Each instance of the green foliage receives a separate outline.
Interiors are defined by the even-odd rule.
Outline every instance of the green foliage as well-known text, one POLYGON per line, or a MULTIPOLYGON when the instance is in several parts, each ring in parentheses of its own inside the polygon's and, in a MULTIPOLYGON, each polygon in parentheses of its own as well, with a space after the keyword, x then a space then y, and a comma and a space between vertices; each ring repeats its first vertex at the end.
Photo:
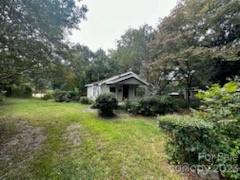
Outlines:
POLYGON ((25 84, 20 85, 19 86, 13 85, 11 88, 11 92, 13 97, 22 97, 27 98, 32 97, 32 90, 30 86, 25 84))
POLYGON ((71 91, 55 90, 53 96, 54 94, 54 98, 56 102, 65 102, 78 101, 79 98, 78 93, 79 92, 71 91))
POLYGON ((174 103, 174 107, 177 109, 187 109, 188 107, 188 105, 185 99, 176 97, 175 99, 174 96, 172 102, 174 103))
POLYGON ((54 99, 54 92, 51 91, 47 91, 42 98, 44 100, 54 99))
POLYGON ((114 115, 113 112, 113 110, 118 108, 118 102, 116 98, 113 94, 109 93, 105 93, 107 94, 102 94, 97 97, 96 102, 96 108, 98 108, 99 109, 101 114, 105 116, 110 116, 114 115))
POLYGON ((124 106, 125 106, 124 109, 128 112, 134 114, 138 114, 139 108, 140 110, 140 105, 138 101, 140 100, 126 100, 124 106))
POLYGON ((199 153, 204 152, 216 152, 216 145, 218 140, 213 133, 212 128, 213 130, 213 125, 195 117, 189 116, 184 116, 170 115, 168 116, 161 116, 158 118, 159 122, 159 126, 167 131, 170 135, 171 139, 168 143, 167 147, 167 151, 170 157, 170 160, 176 164, 181 164, 185 162, 192 164, 198 164, 198 157, 199 153))
POLYGON ((237 91, 240 87, 237 82, 230 82, 221 87, 219 86, 221 85, 216 84, 209 88, 209 90, 200 92, 197 96, 202 100, 204 104, 202 108, 206 113, 207 111, 205 118, 206 118, 212 121, 218 122, 222 122, 239 121, 240 117, 240 110, 239 112, 240 106, 240 95, 237 91))
MULTIPOLYGON (((222 87, 216 84, 209 88, 209 90, 200 92, 197 96, 203 101, 204 105, 202 107, 202 111, 205 113, 199 113, 199 116, 208 120, 215 123, 216 128, 215 133, 223 136, 221 139, 221 144, 220 149, 222 147, 225 151, 229 152, 232 158, 238 157, 237 158, 236 164, 237 162, 239 167, 240 151, 240 145, 239 140, 240 130, 239 132, 240 126, 240 95, 239 91, 238 91, 240 87, 239 82, 229 82, 222 87)), ((240 171, 234 173, 228 172, 226 174, 229 178, 236 179, 240 179, 240 171)))
POLYGON ((59 90, 55 90, 54 93, 54 98, 56 102, 69 102, 70 101, 66 95, 66 91, 59 90))
POLYGON ((81 96, 79 102, 82 104, 91 104, 92 103, 92 99, 91 101, 88 97, 84 96, 82 98, 81 96))
POLYGON ((61 52, 64 47, 63 40, 66 29, 76 28, 78 23, 84 18, 87 10, 86 6, 78 6, 74 0, 63 1, 59 0, 29 1, 0 1, 0 18, 1 26, 0 33, 2 38, 0 40, 0 55, 1 59, 0 70, 0 82, 9 83, 16 78, 16 76, 29 73, 38 70, 46 71, 46 68, 52 65, 56 59, 56 55, 61 56, 61 52))
POLYGON ((172 113, 172 112, 176 111, 176 110, 174 106, 173 100, 171 97, 167 96, 147 96, 149 97, 144 97, 136 101, 127 101, 125 106, 127 111, 134 114, 139 114, 147 116, 154 116, 160 114, 172 113))
POLYGON ((232 179, 239 179, 240 175, 239 171, 233 170, 236 164, 239 168, 240 150, 239 136, 240 134, 240 95, 238 91, 239 86, 237 82, 229 82, 222 87, 216 84, 209 88, 209 90, 200 92, 197 96, 203 101, 203 105, 199 111, 193 114, 193 116, 171 116, 159 117, 159 126, 164 129, 170 134, 171 138, 167 146, 171 161, 180 164, 187 162, 187 163, 192 164, 208 165, 212 169, 218 167, 217 169, 224 177, 232 179), (206 161, 206 159, 199 160, 198 157, 202 152, 214 157, 211 161, 206 161), (229 158, 215 158, 224 153, 229 158), (223 165, 226 167, 230 167, 230 169, 225 171, 225 170, 219 167, 223 165))
POLYGON ((68 96, 71 100, 72 101, 79 101, 79 92, 75 90, 76 91, 69 91, 67 92, 68 96))
MULTIPOLYGON (((149 72, 148 78, 150 82, 156 86, 156 90, 160 93, 163 93, 169 86, 171 87, 190 89, 193 87, 199 87, 201 88, 211 84, 212 81, 217 82, 223 77, 217 77, 216 73, 221 75, 228 71, 225 66, 220 67, 215 64, 218 62, 222 62, 239 60, 239 24, 238 20, 240 4, 238 0, 205 0, 201 1, 197 0, 183 0, 178 2, 177 6, 173 9, 169 16, 164 18, 159 25, 154 38, 151 42, 151 50, 154 54, 152 59, 153 63, 150 64, 148 72, 149 72)), ((232 67, 228 75, 230 77, 237 72, 232 72, 232 67)))
POLYGON ((195 109, 199 109, 201 105, 201 101, 198 99, 191 99, 189 106, 188 103, 186 99, 179 97, 181 98, 176 97, 178 98, 173 97, 172 100, 173 103, 175 108, 179 110, 184 109, 188 109, 190 108, 195 109))
POLYGON ((140 73, 140 70, 143 70, 144 66, 142 66, 143 62, 149 58, 150 54, 148 43, 152 40, 154 33, 152 32, 154 32, 152 27, 148 25, 144 25, 138 29, 129 29, 121 36, 120 40, 117 41, 117 49, 112 51, 111 52, 111 58, 118 64, 118 68, 120 68, 120 71, 127 71, 130 69, 136 73, 140 73))
POLYGON ((4 100, 4 96, 0 91, 0 102, 3 102, 4 100))

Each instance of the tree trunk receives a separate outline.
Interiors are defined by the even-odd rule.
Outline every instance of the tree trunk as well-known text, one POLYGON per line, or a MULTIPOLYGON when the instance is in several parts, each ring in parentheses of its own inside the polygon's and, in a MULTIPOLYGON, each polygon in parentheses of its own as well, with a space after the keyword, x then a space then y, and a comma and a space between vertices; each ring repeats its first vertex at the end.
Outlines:
POLYGON ((189 110, 191 104, 190 93, 192 85, 191 81, 192 82, 191 78, 192 79, 191 75, 189 74, 187 78, 187 85, 186 94, 187 106, 189 110))
POLYGON ((188 86, 186 90, 186 95, 187 107, 189 110, 191 102, 190 101, 190 90, 188 86))

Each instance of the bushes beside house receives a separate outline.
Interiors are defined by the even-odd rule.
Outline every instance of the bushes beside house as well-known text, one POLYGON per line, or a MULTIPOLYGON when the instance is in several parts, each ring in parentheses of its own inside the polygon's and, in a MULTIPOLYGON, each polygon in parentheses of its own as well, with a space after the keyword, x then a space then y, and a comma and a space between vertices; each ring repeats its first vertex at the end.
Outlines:
POLYGON ((147 96, 149 97, 144 97, 138 100, 134 101, 128 101, 125 103, 125 107, 128 112, 130 113, 143 115, 148 116, 154 116, 159 114, 163 115, 161 114, 171 113, 175 111, 176 109, 173 102, 171 97, 169 96, 147 96))
POLYGON ((80 97, 79 102, 82 104, 92 104, 92 99, 91 101, 88 97, 84 96, 82 97, 80 97))
POLYGON ((107 94, 102 94, 98 96, 95 103, 95 107, 98 109, 99 109, 101 115, 106 116, 112 116, 114 115, 113 110, 117 109, 118 107, 118 102, 116 98, 113 94, 109 93, 105 93, 107 94))
MULTIPOLYGON (((169 113, 178 112, 184 109, 188 109, 188 105, 185 99, 179 98, 175 98, 170 96, 164 95, 166 96, 150 96, 144 97, 140 99, 128 101, 128 99, 125 103, 125 108, 127 112, 134 114, 138 114, 146 116, 148 116, 163 115, 169 113)), ((191 101, 191 108, 197 109, 200 105, 200 101, 197 99, 191 101)))
POLYGON ((84 96, 80 97, 78 92, 76 91, 67 91, 59 90, 55 90, 53 93, 51 92, 46 93, 44 97, 42 98, 45 100, 52 99, 52 98, 57 102, 80 102, 82 104, 91 104, 92 102, 93 101, 88 98, 89 97, 84 96))

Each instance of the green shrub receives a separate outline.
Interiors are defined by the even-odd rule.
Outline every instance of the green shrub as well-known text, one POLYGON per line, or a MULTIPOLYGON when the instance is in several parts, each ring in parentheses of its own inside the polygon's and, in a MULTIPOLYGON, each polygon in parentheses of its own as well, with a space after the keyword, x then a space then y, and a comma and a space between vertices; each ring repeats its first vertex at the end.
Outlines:
POLYGON ((174 99, 172 101, 175 108, 178 109, 187 109, 188 107, 187 101, 185 99, 176 97, 171 98, 174 99))
MULTIPOLYGON (((172 97, 173 107, 174 105, 175 109, 179 110, 183 109, 187 109, 189 108, 187 103, 186 99, 185 99, 178 97, 172 97)), ((201 103, 199 99, 191 99, 190 102, 190 108, 198 109, 200 107, 201 103)))
POLYGON ((192 99, 190 103, 190 107, 195 109, 199 109, 202 104, 200 100, 198 99, 192 99))
POLYGON ((47 91, 45 95, 44 93, 44 96, 42 98, 43 100, 47 100, 52 99, 54 98, 53 93, 52 91, 47 91))
POLYGON ((57 90, 55 90, 54 93, 54 98, 56 102, 70 102, 70 99, 67 93, 67 91, 57 90))
POLYGON ((78 92, 72 91, 71 91, 55 90, 53 94, 54 98, 56 102, 65 102, 78 101, 79 97, 78 92))
POLYGON ((15 85, 11 87, 12 95, 14 97, 22 97, 27 98, 32 97, 32 90, 30 86, 25 84, 23 84, 19 86, 15 86, 15 85))
MULTIPOLYGON (((239 130, 234 132, 229 132, 226 134, 227 127, 220 129, 215 123, 208 121, 203 120, 196 116, 189 116, 169 115, 167 116, 163 116, 158 118, 159 122, 159 126, 163 129, 169 134, 170 138, 167 144, 166 148, 166 152, 168 153, 170 161, 175 164, 184 164, 204 166, 208 168, 214 170, 218 170, 221 175, 228 178, 233 179, 238 179, 240 174, 236 171, 231 173, 232 168, 239 163, 239 149, 240 143, 239 138, 239 130), (225 167, 230 168, 228 172, 221 168, 223 164, 225 167), (234 134, 235 138, 229 136, 231 133, 234 134)), ((239 124, 236 129, 239 128, 239 124)))
POLYGON ((126 110, 131 113, 135 114, 139 114, 147 116, 154 116, 160 114, 172 113, 173 112, 176 110, 173 103, 172 98, 168 96, 148 96, 150 97, 146 97, 139 99, 141 100, 133 101, 127 101, 126 104, 126 110))
POLYGON ((92 100, 85 96, 79 98, 81 99, 79 100, 81 104, 91 104, 92 102, 92 100))
POLYGON ((4 100, 4 96, 0 91, 0 102, 3 102, 4 100))
POLYGON ((159 126, 167 131, 171 137, 168 143, 167 148, 171 161, 177 164, 187 163, 190 165, 207 165, 207 167, 214 170, 218 170, 219 174, 220 174, 227 179, 240 179, 240 173, 239 167, 240 163, 240 142, 239 138, 240 134, 240 93, 237 91, 240 86, 235 82, 231 82, 221 87, 218 85, 213 85, 209 90, 200 92, 198 96, 202 101, 203 105, 200 109, 201 111, 194 112, 193 116, 169 116, 159 117, 159 126), (198 158, 201 153, 204 153, 212 159, 204 158, 198 158), (225 168, 231 168, 229 169, 223 169, 225 168))
POLYGON ((214 123, 216 127, 215 132, 217 135, 221 136, 221 143, 218 144, 219 149, 222 149, 222 151, 227 151, 230 156, 230 159, 235 159, 235 162, 221 162, 219 163, 238 164, 239 172, 222 172, 227 178, 232 179, 240 179, 240 139, 239 141, 240 133, 240 95, 239 91, 240 86, 239 82, 230 82, 221 87, 220 85, 216 84, 211 87, 206 91, 200 92, 197 96, 202 100, 203 104, 201 108, 202 112, 197 115, 209 121, 214 123))
POLYGON ((205 118, 206 118, 211 121, 220 122, 229 122, 233 120, 234 119, 239 121, 240 117, 240 92, 239 94, 238 90, 240 87, 237 82, 230 82, 221 87, 219 86, 221 85, 215 84, 206 91, 202 91, 197 94, 198 98, 202 99, 203 105, 201 108, 204 112, 207 112, 205 118))
POLYGON ((126 100, 125 103, 125 110, 130 113, 134 114, 138 114, 140 107, 140 105, 138 101, 137 100, 133 101, 135 100, 126 100))
POLYGON ((79 101, 80 98, 79 93, 80 92, 74 91, 68 91, 66 92, 68 97, 70 100, 71 101, 79 101))
POLYGON ((99 95, 97 99, 96 100, 96 108, 98 108, 99 109, 101 114, 105 116, 110 116, 114 115, 113 111, 115 108, 116 110, 118 106, 118 102, 116 98, 113 94, 109 93, 105 93, 107 94, 103 94, 99 95))
POLYGON ((216 145, 219 140, 215 135, 213 129, 213 124, 204 121, 195 117, 187 116, 171 115, 163 116, 158 118, 160 127, 167 131, 171 138, 167 146, 167 150, 169 157, 170 155, 170 160, 176 164, 181 164, 186 162, 190 164, 198 164, 198 157, 199 153, 206 152, 216 152, 216 145))

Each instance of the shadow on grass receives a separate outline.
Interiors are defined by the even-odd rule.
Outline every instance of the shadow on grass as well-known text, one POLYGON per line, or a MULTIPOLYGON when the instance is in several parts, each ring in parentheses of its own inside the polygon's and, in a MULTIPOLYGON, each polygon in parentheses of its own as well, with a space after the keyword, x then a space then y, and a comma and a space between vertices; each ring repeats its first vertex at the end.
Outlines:
POLYGON ((109 113, 102 113, 99 109, 98 114, 98 115, 101 119, 106 120, 118 120, 119 119, 119 115, 115 112, 109 113))

